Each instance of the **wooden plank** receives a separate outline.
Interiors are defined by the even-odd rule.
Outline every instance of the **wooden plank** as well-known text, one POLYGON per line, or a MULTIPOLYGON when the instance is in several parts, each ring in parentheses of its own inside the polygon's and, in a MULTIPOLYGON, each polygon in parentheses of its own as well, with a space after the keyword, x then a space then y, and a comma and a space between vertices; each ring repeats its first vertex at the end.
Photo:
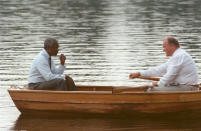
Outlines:
POLYGON ((98 86, 94 85, 88 86, 80 85, 75 86, 77 87, 79 91, 112 91, 113 89, 113 87, 111 86, 98 86))
POLYGON ((144 92, 151 86, 139 86, 137 87, 114 87, 113 90, 113 94, 116 94, 124 92, 131 92, 129 91, 136 92, 144 92))
POLYGON ((132 104, 123 104, 125 103, 119 104, 107 104, 101 103, 103 104, 91 103, 78 104, 66 103, 62 103, 64 104, 52 102, 51 103, 35 102, 20 101, 16 101, 16 104, 18 108, 22 111, 23 110, 45 110, 49 111, 68 112, 72 111, 81 112, 101 113, 118 112, 124 111, 137 112, 156 113, 172 112, 189 110, 193 110, 201 109, 201 102, 191 103, 192 102, 178 103, 152 103, 132 104))

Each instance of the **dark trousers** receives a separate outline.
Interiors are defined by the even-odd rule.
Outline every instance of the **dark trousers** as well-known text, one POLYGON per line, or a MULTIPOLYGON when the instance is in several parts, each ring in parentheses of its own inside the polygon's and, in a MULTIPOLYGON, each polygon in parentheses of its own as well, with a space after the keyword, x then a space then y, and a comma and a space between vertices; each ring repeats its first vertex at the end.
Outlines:
POLYGON ((67 80, 61 79, 55 79, 48 81, 36 83, 29 83, 29 89, 38 90, 51 90, 66 91, 76 91, 77 89, 74 82, 72 78, 68 76, 66 79, 67 80))

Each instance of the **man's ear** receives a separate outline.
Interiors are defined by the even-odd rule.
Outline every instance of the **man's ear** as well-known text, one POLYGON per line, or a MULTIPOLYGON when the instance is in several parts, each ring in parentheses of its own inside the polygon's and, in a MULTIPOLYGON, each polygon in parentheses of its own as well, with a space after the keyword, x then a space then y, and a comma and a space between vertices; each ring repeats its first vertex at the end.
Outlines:
POLYGON ((50 56, 51 54, 51 48, 50 47, 46 47, 45 49, 50 56))

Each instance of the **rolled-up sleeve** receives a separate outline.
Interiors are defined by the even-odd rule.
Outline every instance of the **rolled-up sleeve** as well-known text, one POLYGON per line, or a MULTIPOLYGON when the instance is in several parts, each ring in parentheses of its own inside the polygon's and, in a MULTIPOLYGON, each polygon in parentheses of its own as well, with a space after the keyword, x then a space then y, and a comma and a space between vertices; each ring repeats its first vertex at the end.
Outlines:
POLYGON ((140 72, 141 76, 148 76, 159 77, 163 76, 166 72, 167 68, 167 64, 169 63, 165 63, 163 64, 162 64, 158 66, 147 69, 149 70, 142 71, 140 72))

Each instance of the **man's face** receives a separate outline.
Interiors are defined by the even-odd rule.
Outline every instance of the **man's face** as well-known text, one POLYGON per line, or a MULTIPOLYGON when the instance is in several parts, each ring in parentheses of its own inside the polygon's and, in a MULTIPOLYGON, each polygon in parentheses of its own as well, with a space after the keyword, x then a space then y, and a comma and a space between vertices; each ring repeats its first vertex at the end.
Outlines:
POLYGON ((51 47, 49 49, 50 55, 53 56, 57 56, 59 49, 59 45, 60 44, 56 43, 51 47))
POLYGON ((163 45, 163 50, 166 54, 166 56, 172 56, 172 54, 173 54, 175 50, 173 49, 175 49, 173 45, 169 44, 168 44, 167 40, 164 40, 163 45))

